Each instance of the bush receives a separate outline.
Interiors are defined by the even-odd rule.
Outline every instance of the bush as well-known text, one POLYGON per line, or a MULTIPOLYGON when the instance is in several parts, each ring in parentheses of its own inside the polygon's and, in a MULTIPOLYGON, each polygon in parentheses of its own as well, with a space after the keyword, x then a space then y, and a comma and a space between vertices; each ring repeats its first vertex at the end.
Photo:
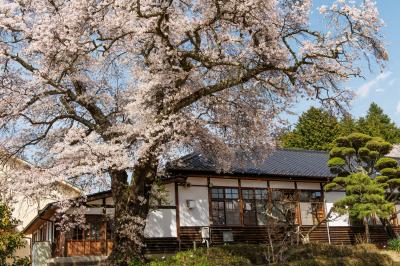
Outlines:
POLYGON ((399 252, 400 252, 400 238, 396 238, 398 239, 390 239, 388 242, 388 249, 393 250, 399 252))
POLYGON ((174 256, 168 258, 162 261, 161 260, 150 262, 149 266, 173 266, 177 265, 184 266, 212 266, 216 265, 221 266, 249 266, 252 264, 248 259, 238 256, 231 255, 230 253, 221 248, 214 248, 206 249, 202 248, 200 249, 187 251, 183 252, 179 252, 174 256))
POLYGON ((267 263, 267 255, 268 247, 264 245, 258 244, 236 244, 232 245, 227 245, 220 247, 222 249, 232 255, 239 256, 247 259, 253 264, 263 264, 267 263))
POLYGON ((212 266, 216 265, 220 266, 237 265, 243 266, 252 265, 299 266, 329 265, 336 266, 364 266, 368 265, 377 266, 386 266, 393 265, 393 262, 389 256, 385 254, 381 254, 375 245, 370 244, 352 245, 332 245, 321 243, 312 243, 310 244, 295 246, 274 247, 275 251, 278 251, 282 248, 284 263, 268 264, 269 252, 269 246, 257 244, 238 244, 215 247, 208 249, 200 249, 180 252, 175 255, 164 260, 158 260, 150 262, 148 266, 171 266, 175 265, 192 266, 212 266))
POLYGON ((388 266, 393 265, 392 259, 387 255, 379 253, 377 247, 371 244, 364 244, 352 246, 346 245, 333 245, 318 243, 320 244, 310 244, 297 247, 290 250, 289 249, 287 261, 284 265, 291 266, 312 266, 316 265, 349 266, 363 266, 367 265, 376 266, 388 266))

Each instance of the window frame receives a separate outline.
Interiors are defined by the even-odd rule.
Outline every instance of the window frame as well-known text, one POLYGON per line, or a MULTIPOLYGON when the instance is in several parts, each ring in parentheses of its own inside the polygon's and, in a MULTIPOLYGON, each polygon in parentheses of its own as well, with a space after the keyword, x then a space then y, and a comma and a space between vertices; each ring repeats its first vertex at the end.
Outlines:
POLYGON ((264 201, 264 205, 265 209, 268 209, 268 207, 270 200, 270 193, 269 188, 251 187, 240 187, 240 192, 242 203, 242 212, 241 210, 242 218, 242 225, 245 226, 265 226, 265 224, 263 225, 258 223, 259 219, 258 220, 259 211, 257 206, 260 201, 264 201), (254 212, 253 209, 254 215, 254 220, 255 224, 249 224, 245 223, 245 213, 247 210, 245 209, 246 203, 246 202, 250 202, 254 208, 254 212), (252 191, 253 193, 253 198, 251 199, 245 199, 243 193, 243 191, 252 191), (265 193, 265 197, 260 199, 257 199, 257 195, 256 191, 264 191, 265 193))
MULTIPOLYGON (((211 200, 210 205, 210 219, 212 223, 213 226, 242 226, 241 204, 240 191, 240 187, 226 186, 214 186, 209 188, 209 199, 211 200), (232 202, 237 202, 238 210, 238 223, 236 224, 227 223, 228 219, 227 218, 227 203, 231 203, 232 202), (214 208, 213 203, 217 201, 219 206, 219 203, 223 202, 223 206, 224 222, 223 224, 219 223, 215 223, 214 214, 214 208), (213 198, 213 189, 222 189, 223 193, 223 197, 213 198), (226 190, 228 189, 232 190, 233 189, 237 190, 237 193, 229 193, 232 194, 236 194, 237 198, 226 197, 226 190)), ((219 212, 220 209, 218 205, 218 207, 218 214, 220 211, 219 212)), ((218 196, 221 193, 217 193, 218 196)))
MULTIPOLYGON (((325 213, 325 208, 324 203, 325 205, 324 198, 324 194, 322 190, 314 189, 299 189, 299 198, 298 200, 299 204, 299 208, 301 208, 300 203, 310 203, 312 210, 316 205, 318 209, 315 214, 314 210, 311 214, 313 223, 311 224, 313 225, 304 225, 307 226, 312 226, 318 224, 320 219, 318 215, 320 211, 324 217, 325 213), (319 192, 320 196, 318 200, 313 199, 313 198, 310 194, 310 200, 308 201, 303 201, 301 197, 301 192, 307 192, 312 193, 319 192)), ((300 210, 300 224, 303 225, 303 223, 301 215, 301 209, 300 210)))
MULTIPOLYGON (((266 207, 267 210, 271 211, 274 206, 273 202, 275 201, 279 202, 281 200, 273 200, 274 195, 273 192, 276 191, 287 191, 293 193, 293 199, 290 201, 281 201, 293 204, 293 209, 295 217, 294 223, 301 226, 303 225, 301 211, 300 202, 306 202, 301 200, 301 192, 304 191, 319 192, 320 196, 318 200, 310 202, 313 204, 320 204, 321 213, 325 214, 324 197, 325 197, 323 189, 298 189, 296 185, 295 188, 271 188, 270 186, 266 187, 244 187, 238 186, 213 186, 208 187, 210 204, 209 205, 209 217, 211 226, 221 226, 225 227, 242 226, 265 226, 268 224, 259 224, 257 207, 258 206, 254 205, 255 209, 255 220, 256 224, 249 224, 245 223, 245 208, 246 200, 243 196, 243 190, 252 190, 254 194, 254 198, 252 201, 252 203, 256 202, 255 196, 256 190, 264 190, 266 193, 265 197, 266 207), (224 201, 233 199, 225 199, 225 189, 237 189, 239 198, 235 199, 239 204, 239 216, 240 224, 234 225, 226 224, 226 204, 224 203, 224 224, 219 223, 215 223, 213 208, 213 202, 226 202, 224 201), (212 189, 223 189, 223 198, 213 198, 212 189)), ((313 216, 313 224, 318 223, 318 218, 313 216)))

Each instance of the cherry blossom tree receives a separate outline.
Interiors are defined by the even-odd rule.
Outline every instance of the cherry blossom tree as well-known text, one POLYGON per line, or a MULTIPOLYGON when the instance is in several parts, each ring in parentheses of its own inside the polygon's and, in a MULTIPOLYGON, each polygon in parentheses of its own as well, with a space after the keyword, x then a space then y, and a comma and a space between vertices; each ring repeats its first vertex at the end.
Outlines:
POLYGON ((299 97, 319 99, 323 105, 341 107, 351 99, 352 94, 340 85, 348 79, 360 75, 360 63, 366 56, 381 63, 388 58, 379 32, 382 25, 376 6, 372 1, 366 0, 359 4, 340 0, 329 6, 314 7, 311 0, 166 0, 160 1, 130 0, 0 0, 0 125, 2 146, 14 155, 26 154, 39 167, 16 175, 12 179, 13 188, 24 190, 26 195, 38 193, 50 182, 77 179, 93 185, 110 180, 115 206, 115 229, 113 250, 109 259, 111 264, 125 265, 132 257, 143 259, 142 245, 145 222, 150 207, 149 198, 164 162, 182 150, 201 150, 216 160, 221 170, 227 171, 238 149, 249 156, 256 149, 262 148, 264 154, 274 147, 272 136, 280 121, 279 114, 287 110, 299 97), (319 12, 321 24, 315 29, 310 26, 311 12, 319 12))

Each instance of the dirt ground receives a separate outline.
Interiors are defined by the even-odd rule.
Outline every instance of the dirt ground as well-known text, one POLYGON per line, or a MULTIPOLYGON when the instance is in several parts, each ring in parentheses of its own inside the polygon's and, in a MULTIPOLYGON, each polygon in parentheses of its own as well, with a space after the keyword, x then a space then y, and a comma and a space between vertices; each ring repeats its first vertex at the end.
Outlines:
POLYGON ((385 251, 380 251, 380 253, 389 255, 396 264, 394 265, 398 265, 400 266, 400 253, 393 251, 387 250, 383 250, 385 251))

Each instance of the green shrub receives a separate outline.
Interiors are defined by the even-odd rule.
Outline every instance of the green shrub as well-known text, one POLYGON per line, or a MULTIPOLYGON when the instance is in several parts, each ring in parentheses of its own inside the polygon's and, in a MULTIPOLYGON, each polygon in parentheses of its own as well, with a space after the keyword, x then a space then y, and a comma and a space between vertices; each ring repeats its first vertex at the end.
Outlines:
POLYGON ((179 252, 174 256, 168 258, 164 260, 161 260, 150 262, 149 266, 173 266, 177 265, 184 266, 212 266, 216 265, 221 266, 249 266, 252 264, 248 259, 238 256, 231 255, 230 253, 221 248, 215 248, 205 249, 201 248, 201 249, 179 252))
POLYGON ((397 239, 390 239, 388 242, 388 249, 393 250, 399 252, 400 252, 400 238, 395 238, 397 239))
POLYGON ((320 244, 316 244, 303 245, 289 250, 287 256, 288 254, 287 262, 283 265, 292 266, 312 266, 316 265, 343 266, 364 266, 369 265, 374 266, 388 266, 393 265, 393 262, 389 256, 379 253, 377 247, 371 244, 364 244, 352 246, 348 245, 333 245, 318 243, 320 244))
POLYGON ((267 263, 266 256, 267 258, 267 250, 268 250, 267 246, 260 244, 232 244, 234 245, 229 245, 221 246, 220 248, 232 255, 239 256, 247 259, 253 264, 263 264, 267 263))
POLYGON ((381 158, 376 162, 375 167, 379 170, 386 168, 396 168, 398 166, 398 162, 394 159, 392 158, 384 157, 382 158, 381 158))
POLYGON ((347 162, 343 159, 339 157, 334 157, 330 159, 329 159, 328 163, 328 167, 341 167, 345 165, 346 163, 347 162))
POLYGON ((201 249, 180 252, 175 255, 164 260, 156 260, 149 263, 148 266, 173 266, 177 265, 188 266, 212 266, 216 265, 221 266, 236 265, 240 266, 255 265, 296 266, 315 266, 320 265, 339 266, 367 266, 365 265, 388 266, 393 265, 393 262, 389 256, 385 254, 381 254, 375 245, 370 244, 352 245, 332 245, 321 243, 311 243, 306 245, 274 247, 275 252, 281 250, 283 255, 284 263, 268 264, 269 246, 260 244, 238 244, 215 247, 209 249, 199 248, 201 249))

